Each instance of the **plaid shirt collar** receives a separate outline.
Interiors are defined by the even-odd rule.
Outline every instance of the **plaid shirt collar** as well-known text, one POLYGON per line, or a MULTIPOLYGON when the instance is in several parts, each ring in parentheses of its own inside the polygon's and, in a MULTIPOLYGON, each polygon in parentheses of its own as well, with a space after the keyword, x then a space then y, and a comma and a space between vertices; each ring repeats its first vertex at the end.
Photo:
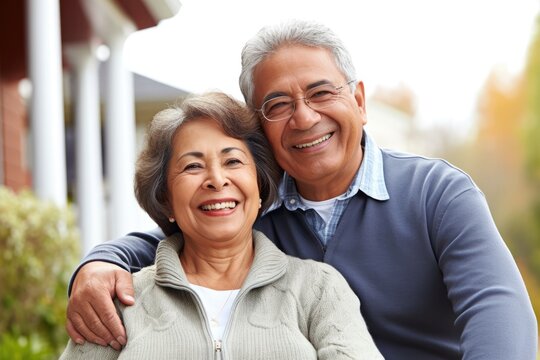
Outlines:
MULTIPOLYGON (((362 163, 346 193, 339 196, 337 200, 344 200, 352 197, 361 191, 368 196, 374 199, 382 201, 390 199, 386 188, 384 176, 382 153, 380 149, 364 129, 362 141, 364 152, 362 163)), ((279 199, 267 212, 275 209, 284 204, 289 211, 294 211, 299 208, 303 210, 308 210, 303 204, 297 191, 294 179, 285 172, 279 186, 279 199)))

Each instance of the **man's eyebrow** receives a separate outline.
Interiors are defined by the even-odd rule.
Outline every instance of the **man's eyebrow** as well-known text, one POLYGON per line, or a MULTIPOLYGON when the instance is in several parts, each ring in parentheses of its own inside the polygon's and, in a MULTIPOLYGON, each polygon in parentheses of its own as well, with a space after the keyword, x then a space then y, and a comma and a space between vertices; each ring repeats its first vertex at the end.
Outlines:
POLYGON ((278 92, 274 92, 267 95, 263 98, 262 102, 263 104, 268 101, 275 98, 282 96, 290 96, 289 94, 279 91, 278 92))
MULTIPOLYGON (((263 103, 274 98, 282 96, 286 96, 291 97, 289 96, 291 95, 281 91, 276 91, 278 92, 273 92, 267 95, 263 98, 263 103)), ((306 91, 321 85, 333 84, 330 80, 323 79, 310 84, 306 87, 306 91)))
POLYGON ((307 86, 306 90, 310 90, 311 89, 319 86, 324 85, 332 84, 332 82, 328 80, 324 79, 323 79, 310 84, 307 86))

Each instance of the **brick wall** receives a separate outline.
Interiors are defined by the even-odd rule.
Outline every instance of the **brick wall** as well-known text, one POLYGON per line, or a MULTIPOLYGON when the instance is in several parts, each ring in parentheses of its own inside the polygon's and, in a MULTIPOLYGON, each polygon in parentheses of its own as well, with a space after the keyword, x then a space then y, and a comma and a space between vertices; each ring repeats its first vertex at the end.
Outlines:
POLYGON ((3 178, 1 182, 6 186, 16 190, 32 186, 28 160, 27 147, 27 114, 26 107, 18 91, 18 81, 10 80, 0 80, 0 113, 1 139, 0 143, 2 147, 0 154, 2 155, 1 161, 3 178))

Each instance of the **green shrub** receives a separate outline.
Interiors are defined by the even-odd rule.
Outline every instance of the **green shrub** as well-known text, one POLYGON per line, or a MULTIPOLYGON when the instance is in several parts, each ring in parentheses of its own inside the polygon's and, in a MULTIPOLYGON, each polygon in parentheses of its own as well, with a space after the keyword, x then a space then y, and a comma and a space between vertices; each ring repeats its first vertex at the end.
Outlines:
POLYGON ((28 191, 23 191, 17 194, 8 189, 0 187, 0 351, 0 359, 38 359, 54 358, 64 347, 67 341, 65 329, 65 311, 67 303, 67 286, 70 275, 79 258, 79 245, 78 234, 73 214, 70 208, 62 209, 49 202, 40 201, 28 191))

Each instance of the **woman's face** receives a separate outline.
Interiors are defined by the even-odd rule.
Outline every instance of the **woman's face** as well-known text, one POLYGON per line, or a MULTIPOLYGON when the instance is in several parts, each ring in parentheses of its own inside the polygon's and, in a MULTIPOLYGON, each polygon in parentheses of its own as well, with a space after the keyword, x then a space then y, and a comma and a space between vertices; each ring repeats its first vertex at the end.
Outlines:
POLYGON ((259 193, 254 159, 243 141, 227 136, 214 120, 207 118, 198 118, 181 125, 173 140, 173 146, 167 178, 169 204, 174 217, 186 240, 207 240, 224 242, 240 238, 251 238, 252 226, 256 219, 259 208, 259 193))

